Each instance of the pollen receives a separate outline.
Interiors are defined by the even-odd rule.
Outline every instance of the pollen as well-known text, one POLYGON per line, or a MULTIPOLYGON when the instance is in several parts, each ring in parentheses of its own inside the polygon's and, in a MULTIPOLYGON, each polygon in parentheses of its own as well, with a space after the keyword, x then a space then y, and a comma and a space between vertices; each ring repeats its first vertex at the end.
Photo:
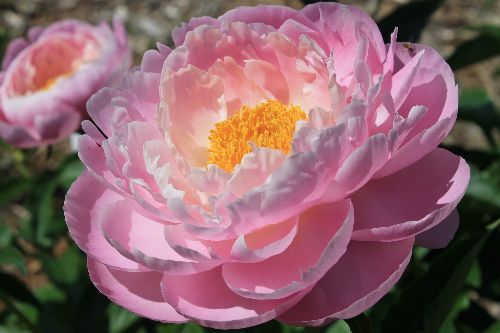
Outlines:
POLYGON ((73 71, 69 71, 69 72, 58 75, 54 77, 49 78, 43 83, 41 87, 38 88, 39 91, 44 91, 48 90, 54 86, 58 79, 67 78, 73 75, 73 71))
POLYGON ((307 117, 305 113, 300 107, 293 105, 287 105, 275 100, 270 100, 253 107, 244 106, 231 117, 223 121, 216 123, 209 136, 210 145, 207 164, 215 164, 227 171, 233 172, 235 166, 240 163, 244 155, 252 151, 252 144, 258 147, 266 147, 280 150, 286 154, 290 153, 292 140, 297 120, 305 120, 307 117))

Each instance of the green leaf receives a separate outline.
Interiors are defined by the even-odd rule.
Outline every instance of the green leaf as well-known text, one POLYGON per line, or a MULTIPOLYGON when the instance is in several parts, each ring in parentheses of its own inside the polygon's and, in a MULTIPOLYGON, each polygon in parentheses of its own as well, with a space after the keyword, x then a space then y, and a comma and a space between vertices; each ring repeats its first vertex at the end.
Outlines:
POLYGON ((484 333, 499 333, 500 331, 500 321, 496 321, 498 322, 494 323, 490 326, 488 328, 484 333))
POLYGON ((16 248, 12 247, 8 247, 0 250, 0 264, 4 264, 13 265, 19 269, 19 270, 22 274, 26 274, 26 267, 23 254, 16 248))
POLYGON ((45 270, 53 282, 68 286, 77 282, 79 278, 86 270, 86 266, 82 255, 76 247, 70 247, 64 254, 58 257, 54 258, 51 256, 43 256, 42 260, 45 270))
POLYGON ((469 185, 466 193, 474 198, 495 206, 500 208, 500 162, 495 163, 485 170, 481 171, 471 165, 471 176, 469 185))
POLYGON ((0 59, 3 59, 5 48, 7 46, 8 40, 7 32, 5 28, 1 27, 0 30, 0 59))
POLYGON ((478 263, 477 260, 472 267, 467 278, 467 284, 474 288, 479 288, 481 285, 482 281, 482 277, 481 268, 478 263))
POLYGON ((412 333, 438 332, 449 315, 458 296, 461 292, 467 277, 485 241, 491 233, 491 229, 470 234, 462 239, 454 241, 451 246, 432 262, 428 270, 414 281, 401 293, 399 301, 394 303, 382 324, 382 332, 387 333, 399 332, 412 333))
POLYGON ((443 1, 444 0, 424 0, 420 1, 413 1, 398 7, 391 13, 380 21, 378 24, 385 42, 390 42, 390 36, 396 27, 398 27, 398 40, 410 42, 415 42, 419 40, 422 31, 426 26, 431 15, 439 8, 443 1))
POLYGON ((500 125, 500 116, 496 110, 494 104, 493 104, 485 91, 481 89, 468 89, 461 92, 459 99, 459 106, 458 119, 473 122, 479 126, 480 126, 484 133, 487 137, 492 146, 495 146, 495 141, 493 137, 493 130, 500 125))
POLYGON ((37 298, 40 302, 45 303, 51 302, 58 303, 62 303, 66 302, 67 298, 67 297, 63 290, 62 290, 51 283, 48 283, 38 288, 34 291, 37 298))
POLYGON ((339 320, 332 324, 326 331, 326 333, 352 333, 352 332, 348 324, 343 320, 339 320))
POLYGON ((444 323, 440 329, 439 333, 456 333, 457 331, 454 323, 457 317, 461 312, 469 307, 470 301, 466 292, 463 292, 458 298, 444 323))
POLYGON ((12 232, 9 226, 6 225, 4 221, 0 219, 0 250, 10 245, 12 240, 12 232))
POLYGON ((83 165, 76 155, 75 155, 70 158, 67 161, 63 166, 59 172, 57 179, 57 184, 67 189, 68 189, 78 176, 82 173, 84 169, 83 165))
POLYGON ((456 70, 469 65, 482 61, 500 54, 500 26, 481 26, 477 27, 473 27, 472 29, 479 31, 479 35, 476 37, 459 45, 454 52, 448 59, 447 61, 453 70, 456 70))
POLYGON ((164 324, 156 326, 156 333, 178 333, 180 329, 180 325, 170 324, 164 324))
POLYGON ((52 240, 48 237, 48 229, 50 229, 53 224, 54 208, 54 193, 57 187, 58 183, 53 181, 49 181, 41 184, 41 192, 37 196, 39 199, 37 207, 37 211, 36 238, 38 244, 43 246, 48 247, 52 244, 52 240))
POLYGON ((120 333, 126 330, 132 325, 140 319, 134 314, 126 310, 125 309, 114 304, 110 304, 107 310, 109 321, 109 333, 120 333))
POLYGON ((178 332, 183 333, 204 333, 205 331, 202 327, 196 324, 192 323, 188 323, 184 325, 183 325, 181 330, 178 332))
POLYGON ((37 223, 36 226, 36 237, 37 243, 45 247, 51 246, 53 242, 52 236, 66 231, 66 226, 62 212, 62 200, 58 201, 57 190, 63 187, 66 191, 83 170, 83 164, 74 156, 70 156, 55 174, 49 174, 43 175, 39 181, 38 190, 36 194, 37 201, 36 210, 37 223))
POLYGON ((346 321, 352 333, 371 333, 372 331, 370 319, 365 315, 361 314, 353 318, 349 319, 346 320, 346 321))
POLYGON ((34 182, 30 179, 19 179, 11 179, 7 181, 0 184, 1 191, 0 192, 0 205, 2 205, 13 202, 20 198, 23 194, 30 190, 34 186, 34 182))
POLYGON ((19 280, 14 276, 8 273, 0 272, 0 292, 9 296, 16 300, 23 302, 29 303, 36 306, 40 306, 39 302, 34 296, 30 290, 26 287, 24 283, 19 280))

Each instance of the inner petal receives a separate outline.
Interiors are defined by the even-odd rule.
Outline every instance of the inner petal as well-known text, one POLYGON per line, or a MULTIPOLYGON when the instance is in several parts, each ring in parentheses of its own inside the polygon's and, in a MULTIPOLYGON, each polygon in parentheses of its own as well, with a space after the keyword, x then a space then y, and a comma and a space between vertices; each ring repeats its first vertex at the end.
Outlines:
POLYGON ((26 95, 35 92, 50 89, 58 80, 69 77, 83 64, 95 60, 99 55, 99 48, 97 43, 91 36, 79 36, 73 39, 62 37, 53 39, 33 48, 18 64, 14 70, 13 80, 9 92, 10 97, 26 95))
POLYGON ((216 123, 214 128, 210 132, 209 138, 210 144, 207 164, 215 164, 227 171, 233 171, 234 167, 239 164, 244 155, 252 151, 252 145, 259 147, 265 147, 280 150, 286 154, 290 153, 291 147, 291 142, 297 121, 307 119, 307 115, 300 107, 293 105, 287 105, 275 100, 268 100, 254 107, 244 106, 231 117, 223 121, 216 123))

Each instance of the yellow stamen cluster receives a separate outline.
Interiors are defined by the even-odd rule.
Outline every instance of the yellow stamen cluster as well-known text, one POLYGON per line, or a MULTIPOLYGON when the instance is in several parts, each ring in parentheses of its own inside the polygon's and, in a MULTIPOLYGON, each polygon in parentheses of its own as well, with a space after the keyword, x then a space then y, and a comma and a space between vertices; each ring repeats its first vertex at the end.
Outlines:
POLYGON ((73 74, 73 71, 69 71, 69 72, 61 74, 51 78, 47 79, 45 83, 37 90, 42 91, 44 91, 50 89, 55 84, 58 79, 63 78, 67 78, 73 74))
POLYGON ((230 118, 215 124, 215 128, 211 130, 209 138, 210 142, 209 154, 207 164, 215 164, 227 171, 233 171, 234 167, 241 162, 242 157, 252 149, 249 143, 253 143, 256 147, 264 147, 278 149, 287 154, 290 152, 292 139, 297 120, 305 120, 307 117, 305 113, 300 107, 292 105, 287 105, 275 100, 270 100, 253 107, 244 106, 230 118))

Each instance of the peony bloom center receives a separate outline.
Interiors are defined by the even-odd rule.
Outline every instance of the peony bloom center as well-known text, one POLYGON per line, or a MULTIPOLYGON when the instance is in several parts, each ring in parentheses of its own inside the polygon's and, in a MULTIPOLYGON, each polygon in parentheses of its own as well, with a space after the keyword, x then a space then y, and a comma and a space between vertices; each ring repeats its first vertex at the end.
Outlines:
POLYGON ((95 40, 88 36, 80 36, 79 39, 73 40, 69 38, 60 38, 46 41, 33 49, 32 52, 24 56, 16 65, 14 78, 11 86, 9 90, 9 96, 13 97, 18 96, 28 95, 35 92, 48 90, 54 86, 59 79, 69 78, 84 64, 91 62, 98 58, 100 54, 100 49, 95 40))
POLYGON ((253 107, 244 106, 231 117, 223 121, 216 123, 209 136, 210 144, 208 159, 206 164, 215 164, 227 171, 233 171, 235 165, 239 164, 244 155, 252 151, 252 147, 250 143, 258 147, 265 147, 280 150, 286 154, 290 152, 292 139, 295 128, 296 122, 307 118, 306 114, 300 107, 293 105, 287 105, 275 100, 270 100, 253 107))

